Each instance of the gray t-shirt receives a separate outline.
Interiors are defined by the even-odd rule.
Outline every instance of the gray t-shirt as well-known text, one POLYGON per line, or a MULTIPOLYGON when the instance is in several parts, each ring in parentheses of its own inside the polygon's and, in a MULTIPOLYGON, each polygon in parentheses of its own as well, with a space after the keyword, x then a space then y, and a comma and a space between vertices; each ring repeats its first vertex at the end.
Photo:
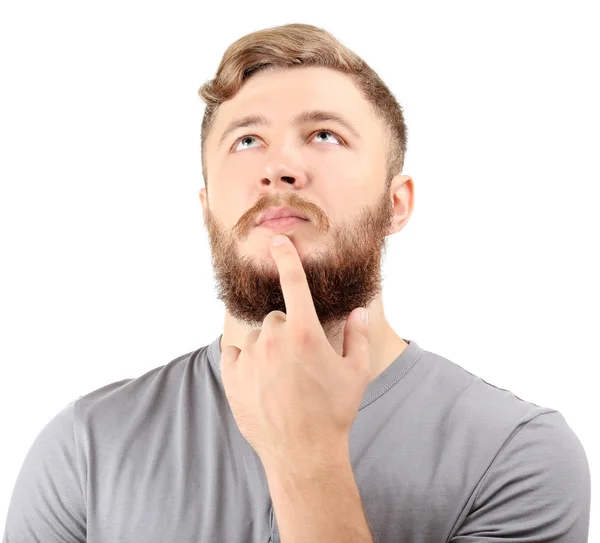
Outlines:
MULTIPOLYGON (((198 543, 264 543, 281 541, 262 462, 236 426, 220 379, 220 336, 210 344, 135 378, 117 381, 78 398, 53 417, 34 440, 18 475, 9 507, 3 543, 198 543)), ((414 340, 407 340, 408 346, 399 357, 367 386, 350 434, 349 451, 354 474, 375 543, 473 543, 505 541, 523 542, 586 543, 589 526, 591 484, 588 460, 579 439, 558 411, 521 400, 509 391, 495 387, 447 359, 420 348, 414 340)))

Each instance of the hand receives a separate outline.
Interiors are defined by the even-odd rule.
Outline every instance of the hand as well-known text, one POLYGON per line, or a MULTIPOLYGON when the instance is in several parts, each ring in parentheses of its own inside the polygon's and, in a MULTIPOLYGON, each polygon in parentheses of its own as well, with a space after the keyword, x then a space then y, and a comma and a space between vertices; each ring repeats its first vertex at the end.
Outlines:
POLYGON ((348 445, 350 431, 369 381, 370 371, 368 327, 360 319, 360 308, 354 310, 347 319, 344 330, 343 355, 339 356, 332 347, 318 319, 304 270, 298 252, 290 239, 283 235, 284 243, 270 249, 278 270, 287 313, 273 311, 266 316, 261 329, 249 333, 241 350, 234 346, 225 346, 221 358, 221 374, 226 395, 239 430, 259 456, 265 467, 270 466, 298 468, 298 463, 322 463, 334 458, 349 458, 348 445))

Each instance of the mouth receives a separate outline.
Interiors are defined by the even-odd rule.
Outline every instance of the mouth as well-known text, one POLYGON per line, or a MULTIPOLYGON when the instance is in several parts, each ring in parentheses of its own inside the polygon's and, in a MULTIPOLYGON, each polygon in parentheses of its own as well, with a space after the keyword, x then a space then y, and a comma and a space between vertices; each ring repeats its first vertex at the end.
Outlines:
POLYGON ((278 230, 287 229, 301 225, 303 223, 309 223, 310 221, 298 217, 288 216, 290 217, 277 218, 268 220, 261 223, 256 226, 262 227, 273 230, 278 230))
POLYGON ((267 222, 282 219, 295 218, 304 220, 308 220, 308 218, 302 211, 289 207, 283 207, 277 208, 271 207, 259 216, 255 224, 257 226, 265 224, 267 222))

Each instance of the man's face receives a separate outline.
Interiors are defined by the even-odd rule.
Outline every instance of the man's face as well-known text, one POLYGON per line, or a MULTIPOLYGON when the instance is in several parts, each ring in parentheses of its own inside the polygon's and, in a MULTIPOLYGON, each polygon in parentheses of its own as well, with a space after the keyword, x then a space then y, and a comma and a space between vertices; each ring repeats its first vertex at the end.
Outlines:
POLYGON ((218 297, 232 316, 254 328, 260 328, 265 317, 273 310, 286 311, 277 269, 270 255, 269 243, 276 233, 284 233, 292 240, 301 258, 318 317, 325 331, 335 329, 356 307, 368 305, 381 291, 380 264, 393 214, 392 200, 386 178, 386 130, 348 76, 320 66, 255 73, 234 97, 221 105, 205 145, 209 198, 203 188, 200 194, 218 288, 218 297), (259 215, 268 208, 286 206, 302 212, 309 220, 275 229, 255 224, 259 215), (291 120, 300 113, 314 110, 336 113, 352 124, 358 134, 336 122, 315 120, 294 125, 291 120), (270 120, 270 126, 256 125, 238 128, 228 134, 219 147, 219 140, 231 122, 248 115, 261 115, 270 120))

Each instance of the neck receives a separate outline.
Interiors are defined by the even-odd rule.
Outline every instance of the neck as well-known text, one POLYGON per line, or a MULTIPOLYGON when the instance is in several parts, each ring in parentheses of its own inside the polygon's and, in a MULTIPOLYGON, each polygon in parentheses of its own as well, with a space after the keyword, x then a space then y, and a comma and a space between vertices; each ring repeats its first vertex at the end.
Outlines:
MULTIPOLYGON (((385 317, 381 295, 380 293, 367 307, 369 314, 369 321, 368 326, 369 330, 371 370, 371 381, 379 375, 404 351, 408 344, 392 329, 385 317)), ((254 330, 236 320, 226 310, 223 333, 221 338, 220 347, 222 352, 224 346, 233 345, 242 350, 247 334, 254 330)), ((328 339, 332 347, 340 357, 343 353, 343 333, 345 322, 336 328, 326 333, 328 339)))

